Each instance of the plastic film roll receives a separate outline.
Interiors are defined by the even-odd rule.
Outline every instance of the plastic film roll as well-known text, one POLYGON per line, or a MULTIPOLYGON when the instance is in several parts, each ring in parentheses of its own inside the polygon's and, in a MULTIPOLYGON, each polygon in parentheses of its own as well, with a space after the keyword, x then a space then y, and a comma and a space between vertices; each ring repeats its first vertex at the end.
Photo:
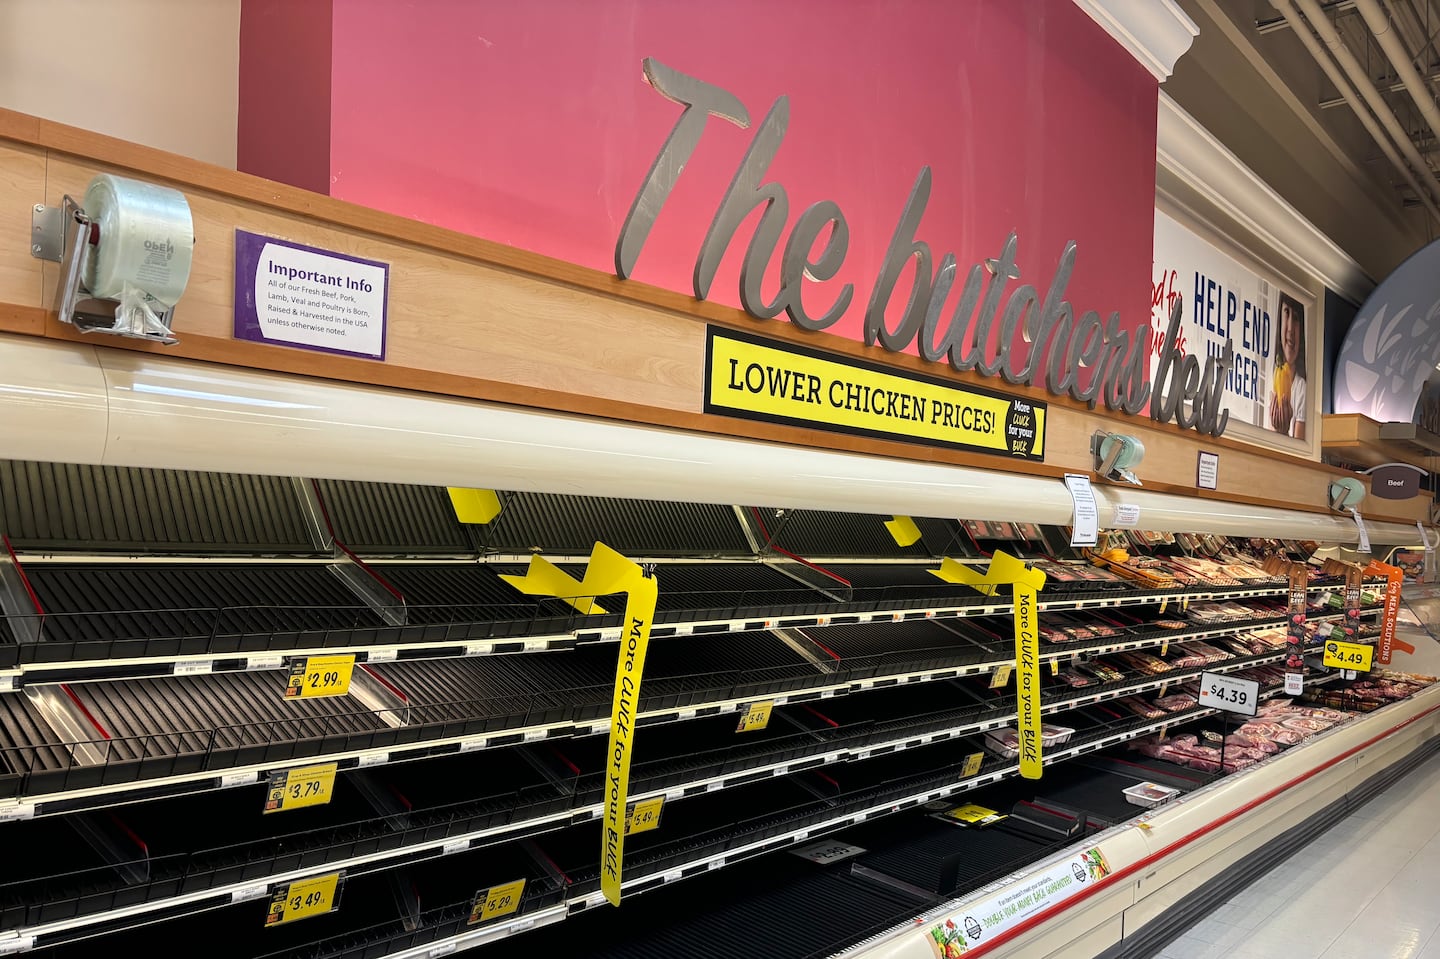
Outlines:
POLYGON ((86 214, 99 226, 98 244, 90 256, 84 285, 94 296, 115 300, 132 297, 137 290, 167 309, 175 305, 185 290, 191 268, 194 246, 194 230, 190 208, 184 195, 176 190, 102 173, 93 179, 86 190, 83 206, 86 214))

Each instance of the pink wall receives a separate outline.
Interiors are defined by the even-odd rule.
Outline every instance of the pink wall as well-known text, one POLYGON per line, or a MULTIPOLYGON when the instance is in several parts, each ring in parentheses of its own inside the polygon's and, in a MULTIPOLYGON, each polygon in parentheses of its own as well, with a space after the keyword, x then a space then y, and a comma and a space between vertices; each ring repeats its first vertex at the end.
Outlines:
POLYGON ((241 9, 237 169, 322 193, 329 193, 331 130, 331 54, 332 0, 244 0, 241 9))
MULTIPOLYGON (((730 0, 702 4, 670 0, 411 0, 348 0, 334 5, 329 190, 335 196, 606 271, 613 270, 614 245, 634 194, 681 109, 641 81, 641 61, 647 56, 738 95, 753 119, 749 132, 713 118, 639 259, 635 279, 689 293, 695 254, 737 163, 777 94, 790 95, 790 127, 769 176, 789 193, 790 221, 817 199, 836 200, 850 221, 851 248, 841 273, 823 291, 854 281, 856 301, 833 331, 858 339, 864 306, 919 167, 933 167, 933 194, 918 234, 940 255, 953 250, 963 270, 998 253, 1009 231, 1018 231, 1021 277, 1044 291, 1066 240, 1076 240, 1080 250, 1068 297, 1078 310, 1120 311, 1128 328, 1149 320, 1157 87, 1154 78, 1068 0, 730 0)), ((751 214, 722 265, 710 298, 736 305, 739 264, 757 215, 751 214)), ((823 308, 834 296, 807 290, 807 302, 823 308)), ((910 286, 906 277, 895 295, 897 310, 910 286)))

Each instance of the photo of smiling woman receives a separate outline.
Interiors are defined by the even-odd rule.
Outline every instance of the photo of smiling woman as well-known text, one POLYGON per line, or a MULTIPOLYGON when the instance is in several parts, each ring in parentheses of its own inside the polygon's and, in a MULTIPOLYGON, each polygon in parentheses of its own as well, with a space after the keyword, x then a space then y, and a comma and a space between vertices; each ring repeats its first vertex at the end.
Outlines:
POLYGON ((1304 309, 1298 301, 1282 292, 1280 296, 1279 321, 1276 328, 1275 361, 1269 410, 1270 427, 1279 433, 1304 440, 1307 399, 1306 362, 1304 309))

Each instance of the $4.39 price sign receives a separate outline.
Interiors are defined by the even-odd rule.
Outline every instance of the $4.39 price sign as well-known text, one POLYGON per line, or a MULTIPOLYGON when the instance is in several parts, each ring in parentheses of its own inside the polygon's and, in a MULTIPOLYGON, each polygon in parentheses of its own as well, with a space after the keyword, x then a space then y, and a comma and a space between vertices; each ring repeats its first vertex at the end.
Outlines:
POLYGON ((491 887, 478 893, 472 903, 472 908, 466 925, 475 925, 513 913, 519 908, 527 880, 522 879, 491 887))
POLYGON ((314 656, 296 660, 291 663, 289 679, 285 692, 285 699, 338 696, 347 694, 355 662, 354 654, 326 656, 314 656))
POLYGON ((337 907, 339 882, 343 873, 336 872, 322 876, 292 882, 278 889, 272 898, 265 921, 267 927, 277 925, 331 912, 337 907))
POLYGON ((1328 667, 1341 668, 1367 672, 1371 670, 1374 650, 1370 645, 1327 640, 1324 647, 1323 664, 1328 667))
POLYGON ((1257 714, 1260 683, 1216 673, 1205 672, 1200 677, 1200 694, 1198 700, 1200 706, 1252 716, 1257 714))
POLYGON ((337 767, 336 762, 301 768, 271 772, 267 775, 267 793, 263 812, 266 814, 308 806, 326 804, 331 800, 337 767))

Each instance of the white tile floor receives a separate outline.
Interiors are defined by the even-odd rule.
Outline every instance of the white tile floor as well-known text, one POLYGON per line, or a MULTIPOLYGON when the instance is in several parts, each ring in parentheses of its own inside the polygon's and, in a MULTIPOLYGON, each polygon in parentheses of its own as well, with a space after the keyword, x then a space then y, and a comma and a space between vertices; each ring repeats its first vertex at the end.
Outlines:
POLYGON ((1293 959, 1440 959, 1440 907, 1436 907, 1440 876, 1440 755, 1435 756, 1228 902, 1162 950, 1157 959, 1267 959, 1284 956, 1293 959))

